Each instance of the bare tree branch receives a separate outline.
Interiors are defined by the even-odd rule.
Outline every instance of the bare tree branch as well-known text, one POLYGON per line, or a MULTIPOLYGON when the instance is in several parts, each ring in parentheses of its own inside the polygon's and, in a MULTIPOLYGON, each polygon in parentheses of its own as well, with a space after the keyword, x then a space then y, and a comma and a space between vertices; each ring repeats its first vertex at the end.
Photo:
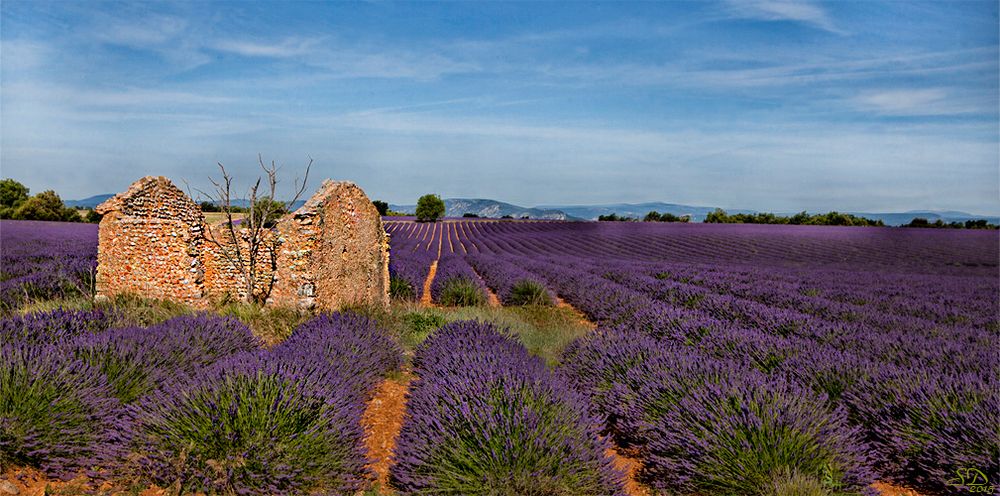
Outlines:
POLYGON ((313 160, 310 156, 301 184, 297 177, 294 182, 295 188, 291 201, 283 202, 277 200, 280 167, 272 160, 269 165, 264 162, 262 156, 258 153, 258 163, 265 175, 259 176, 246 191, 247 213, 238 226, 233 217, 234 210, 232 192, 233 178, 221 163, 217 163, 222 177, 219 181, 210 177, 215 193, 211 194, 199 191, 215 201, 227 218, 221 227, 222 239, 217 238, 216 230, 209 226, 205 235, 229 265, 235 269, 243 280, 245 294, 243 299, 248 302, 266 300, 273 286, 280 241, 271 224, 275 218, 284 211, 291 211, 291 207, 298 201, 304 192, 313 160), (261 286, 259 267, 265 254, 269 257, 269 277, 261 286))

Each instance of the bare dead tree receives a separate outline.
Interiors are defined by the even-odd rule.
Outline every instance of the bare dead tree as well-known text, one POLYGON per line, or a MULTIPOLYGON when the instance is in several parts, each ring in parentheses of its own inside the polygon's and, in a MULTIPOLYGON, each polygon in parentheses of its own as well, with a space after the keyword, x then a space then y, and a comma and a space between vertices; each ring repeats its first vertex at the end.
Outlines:
POLYGON ((294 205, 301 197, 305 190, 313 160, 310 158, 301 181, 296 176, 291 198, 285 202, 277 200, 280 167, 273 161, 267 165, 258 154, 258 163, 265 176, 258 176, 246 192, 247 212, 243 219, 234 219, 235 208, 233 204, 233 179, 222 163, 218 163, 222 179, 209 178, 214 190, 210 193, 198 190, 217 204, 225 217, 218 233, 211 225, 206 229, 205 238, 216 247, 218 252, 243 280, 245 294, 243 302, 263 302, 269 295, 273 285, 280 241, 272 222, 283 213, 291 211, 294 205), (260 264, 264 262, 267 256, 270 270, 265 276, 266 280, 261 282, 260 264))

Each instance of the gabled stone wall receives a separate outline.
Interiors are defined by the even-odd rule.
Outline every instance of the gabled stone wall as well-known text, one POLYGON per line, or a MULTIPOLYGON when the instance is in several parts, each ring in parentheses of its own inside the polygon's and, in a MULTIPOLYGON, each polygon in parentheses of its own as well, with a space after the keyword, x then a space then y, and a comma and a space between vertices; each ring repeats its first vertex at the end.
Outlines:
MULTIPOLYGON (((207 307, 213 301, 242 299, 246 293, 246 285, 242 275, 225 252, 232 252, 232 238, 222 225, 207 226, 199 207, 185 194, 164 177, 144 177, 126 191, 98 206, 97 211, 105 216, 100 225, 97 282, 97 296, 108 297, 125 293, 180 302, 198 307, 207 307)), ((362 190, 352 183, 325 180, 317 192, 298 210, 283 217, 267 235, 277 237, 277 251, 261 253, 257 266, 258 288, 266 292, 266 304, 304 309, 333 310, 352 304, 388 305, 388 239, 377 211, 362 190)), ((248 232, 244 229, 238 232, 245 253, 248 232)))
POLYGON ((97 212, 103 215, 99 229, 98 268, 96 282, 97 294, 106 296, 127 293, 201 306, 204 297, 202 252, 204 244, 204 217, 196 204, 166 178, 149 176, 136 181, 127 191, 108 200, 97 207, 97 212))
POLYGON ((335 308, 345 305, 371 303, 388 306, 389 275, 388 270, 388 239, 376 208, 360 188, 352 183, 326 180, 305 204, 279 223, 279 230, 284 241, 277 260, 277 275, 271 298, 278 304, 303 308, 335 308))

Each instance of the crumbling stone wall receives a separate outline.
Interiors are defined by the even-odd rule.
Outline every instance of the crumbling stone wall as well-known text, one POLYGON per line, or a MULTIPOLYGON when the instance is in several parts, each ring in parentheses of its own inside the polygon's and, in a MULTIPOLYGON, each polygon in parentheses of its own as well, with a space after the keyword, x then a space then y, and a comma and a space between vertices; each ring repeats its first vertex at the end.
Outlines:
MULTIPOLYGON (((203 256, 205 271, 204 283, 207 296, 214 301, 240 301, 247 295, 247 286, 243 272, 239 267, 231 232, 221 224, 207 227, 203 256)), ((269 249, 273 241, 265 241, 262 251, 256 259, 256 297, 266 297, 273 284, 276 267, 277 255, 269 249)), ((249 251, 249 230, 244 228, 236 230, 237 240, 244 258, 249 251)), ((267 233, 273 239, 278 233, 267 233)))
MULTIPOLYGON (((247 295, 242 273, 225 253, 233 248, 231 237, 222 225, 206 226, 203 214, 194 202, 164 177, 145 177, 133 184, 129 189, 98 206, 96 210, 104 216, 100 225, 97 279, 97 293, 100 298, 126 293, 180 302, 198 307, 207 307, 210 302, 226 299, 239 300, 247 295)), ((291 306, 302 309, 335 310, 345 305, 361 303, 388 305, 388 239, 377 211, 362 190, 352 183, 325 180, 317 192, 301 208, 283 217, 267 235, 275 236, 277 250, 260 254, 257 267, 258 285, 268 305, 291 306)), ((248 231, 239 231, 241 245, 245 253, 248 231)))
POLYGON ((361 303, 388 305, 389 274, 388 269, 388 239, 376 208, 361 189, 353 183, 325 180, 315 194, 301 207, 278 223, 283 242, 277 261, 277 278, 270 298, 278 304, 303 308, 317 307, 327 309, 361 303))
POLYGON ((198 206, 166 178, 148 176, 132 184, 128 190, 106 201, 97 207, 96 211, 103 215, 99 228, 98 266, 96 287, 98 296, 111 296, 124 293, 129 293, 201 306, 204 297, 202 252, 204 244, 204 217, 198 206))

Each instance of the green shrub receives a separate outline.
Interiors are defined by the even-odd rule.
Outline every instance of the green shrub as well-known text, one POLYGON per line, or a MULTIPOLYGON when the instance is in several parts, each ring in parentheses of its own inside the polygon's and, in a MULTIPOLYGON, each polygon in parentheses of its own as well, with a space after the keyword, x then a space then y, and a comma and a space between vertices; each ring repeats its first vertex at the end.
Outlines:
POLYGON ((551 305, 553 302, 545 287, 536 281, 528 280, 522 280, 514 284, 511 288, 509 297, 506 303, 510 305, 551 305))
POLYGON ((402 338, 404 344, 415 346, 421 343, 428 336, 437 329, 447 323, 446 317, 436 312, 412 312, 403 315, 403 320, 405 327, 402 338))
POLYGON ((815 477, 806 475, 787 469, 778 471, 773 475, 771 491, 767 492, 765 496, 830 496, 831 492, 823 486, 822 482, 815 477))
POLYGON ((404 279, 397 277, 390 277, 390 287, 389 291, 391 298, 398 300, 414 300, 416 297, 416 291, 410 283, 404 279))
POLYGON ((449 306, 477 306, 485 304, 486 299, 481 288, 472 281, 462 278, 457 278, 446 281, 442 287, 439 301, 442 305, 449 306))

